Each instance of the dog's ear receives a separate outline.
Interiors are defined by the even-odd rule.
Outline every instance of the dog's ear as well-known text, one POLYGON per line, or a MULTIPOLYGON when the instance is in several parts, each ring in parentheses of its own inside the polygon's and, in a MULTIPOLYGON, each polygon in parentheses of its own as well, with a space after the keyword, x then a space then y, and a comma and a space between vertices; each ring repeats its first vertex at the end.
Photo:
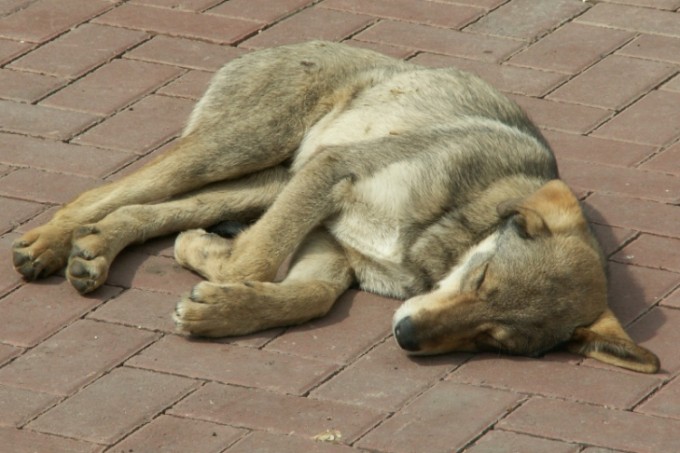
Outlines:
POLYGON ((587 225, 577 198, 564 182, 560 180, 552 180, 544 185, 533 194, 524 199, 513 199, 505 201, 498 205, 497 210, 500 217, 505 218, 515 215, 513 220, 526 237, 534 238, 539 236, 586 230, 587 225))
POLYGON ((590 326, 577 328, 567 344, 567 350, 613 365, 639 372, 654 373, 658 371, 660 365, 658 357, 648 350, 634 343, 630 337, 626 334, 618 320, 610 309, 606 309, 604 313, 590 326))

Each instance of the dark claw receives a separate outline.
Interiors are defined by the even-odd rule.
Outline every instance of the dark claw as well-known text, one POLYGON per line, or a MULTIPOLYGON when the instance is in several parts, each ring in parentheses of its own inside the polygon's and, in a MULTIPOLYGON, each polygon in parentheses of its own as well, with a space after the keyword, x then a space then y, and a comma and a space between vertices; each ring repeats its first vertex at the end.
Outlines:
POLYGON ((32 261, 27 261, 20 266, 17 266, 16 269, 25 279, 31 281, 35 280, 39 277, 41 272, 42 272, 43 268, 39 261, 31 262, 32 261))
POLYGON ((13 261, 14 267, 18 269, 30 260, 29 256, 23 252, 15 251, 13 254, 13 261))
POLYGON ((80 293, 83 294, 88 292, 91 291, 93 285, 93 281, 86 279, 73 279, 75 280, 70 280, 70 282, 75 289, 80 293))

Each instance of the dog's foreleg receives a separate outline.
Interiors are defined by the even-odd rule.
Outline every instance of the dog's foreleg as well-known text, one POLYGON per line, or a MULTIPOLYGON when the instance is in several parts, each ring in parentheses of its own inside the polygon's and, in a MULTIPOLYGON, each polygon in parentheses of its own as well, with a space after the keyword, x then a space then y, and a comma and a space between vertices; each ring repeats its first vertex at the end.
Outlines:
POLYGON ((323 152, 295 174, 273 204, 254 225, 239 235, 235 240, 229 256, 213 261, 214 267, 211 271, 211 280, 216 282, 271 281, 282 263, 312 230, 341 209, 343 201, 347 198, 356 177, 342 161, 340 154, 344 149, 334 147, 323 152))
POLYGON ((342 249, 328 233, 318 228, 309 235, 296 253, 287 277, 280 283, 244 281, 239 283, 221 284, 203 282, 194 287, 193 291, 178 303, 174 316, 178 332, 201 336, 216 337, 246 334, 274 327, 298 324, 325 315, 339 296, 349 287, 353 278, 350 267, 342 249))
POLYGON ((288 179, 288 171, 281 167, 276 167, 236 180, 213 184, 178 199, 156 204, 123 206, 117 209, 98 222, 76 228, 74 235, 74 240, 68 265, 66 275, 73 286, 81 293, 90 292, 103 284, 106 279, 110 265, 121 250, 128 245, 163 235, 192 228, 206 227, 227 219, 246 221, 252 220, 261 214, 274 200, 288 179))

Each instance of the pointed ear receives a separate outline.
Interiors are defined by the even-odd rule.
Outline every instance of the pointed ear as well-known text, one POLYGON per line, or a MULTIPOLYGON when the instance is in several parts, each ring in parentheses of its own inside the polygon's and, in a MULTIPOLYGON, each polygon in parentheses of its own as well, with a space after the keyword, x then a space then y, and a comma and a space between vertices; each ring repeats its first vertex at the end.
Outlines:
POLYGON ((590 326, 577 328, 567 344, 568 350, 600 361, 609 364, 639 372, 654 373, 658 371, 660 365, 658 357, 648 350, 635 344, 625 332, 617 319, 610 309, 608 309, 590 326))
POLYGON ((536 192, 524 199, 509 200, 500 204, 496 209, 501 217, 508 217, 512 215, 517 215, 515 222, 528 237, 536 237, 542 235, 558 234, 578 230, 587 230, 587 225, 577 198, 564 182, 560 180, 552 180, 544 185, 536 192))

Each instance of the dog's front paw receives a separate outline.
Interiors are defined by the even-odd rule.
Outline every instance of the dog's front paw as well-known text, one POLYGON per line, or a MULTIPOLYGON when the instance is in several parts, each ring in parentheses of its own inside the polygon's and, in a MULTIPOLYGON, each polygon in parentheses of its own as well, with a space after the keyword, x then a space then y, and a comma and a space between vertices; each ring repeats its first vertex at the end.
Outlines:
POLYGON ((183 297, 177 305, 173 317, 178 332, 191 335, 209 337, 219 337, 241 335, 256 331, 262 328, 259 324, 258 311, 253 303, 256 296, 256 292, 250 283, 220 285, 209 282, 201 282, 193 288, 190 294, 183 297))
POLYGON ((111 261, 108 255, 108 251, 109 242, 94 225, 89 225, 78 228, 74 233, 74 239, 66 273, 67 278, 74 288, 82 294, 90 292, 94 290, 103 284, 107 278, 111 261))
POLYGON ((70 247, 70 231, 66 231, 47 224, 27 232, 20 238, 15 241, 12 247, 14 268, 27 280, 32 280, 45 277, 63 268, 66 264, 70 247))

